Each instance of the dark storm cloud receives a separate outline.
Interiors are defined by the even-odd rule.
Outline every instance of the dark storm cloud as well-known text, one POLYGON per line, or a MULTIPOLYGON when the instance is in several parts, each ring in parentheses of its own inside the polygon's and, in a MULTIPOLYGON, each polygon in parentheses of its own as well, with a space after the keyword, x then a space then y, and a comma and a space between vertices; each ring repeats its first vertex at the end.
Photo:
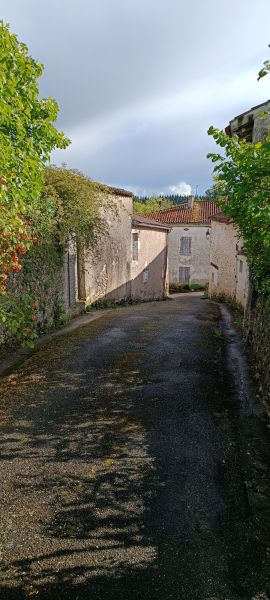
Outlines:
POLYGON ((205 132, 211 123, 223 127, 230 117, 269 97, 268 82, 256 83, 256 73, 263 59, 268 57, 270 0, 258 0, 255 10, 253 1, 211 0, 185 2, 180 0, 70 0, 39 2, 35 0, 2 0, 2 17, 28 46, 31 54, 46 65, 41 84, 41 94, 54 96, 60 104, 59 124, 73 140, 71 148, 64 153, 56 153, 53 159, 57 162, 64 160, 71 166, 83 169, 93 178, 129 187, 160 191, 184 181, 193 187, 197 184, 202 188, 208 186, 210 168, 204 156, 212 145, 205 132))

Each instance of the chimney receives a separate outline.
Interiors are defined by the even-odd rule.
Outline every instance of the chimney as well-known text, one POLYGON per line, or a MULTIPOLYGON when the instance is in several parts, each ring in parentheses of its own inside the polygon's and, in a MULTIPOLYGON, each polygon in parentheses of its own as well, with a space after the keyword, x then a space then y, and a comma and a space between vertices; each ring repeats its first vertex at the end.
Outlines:
POLYGON ((188 207, 188 208, 193 209, 194 203, 194 197, 195 196, 192 195, 188 196, 188 201, 187 199, 188 207))

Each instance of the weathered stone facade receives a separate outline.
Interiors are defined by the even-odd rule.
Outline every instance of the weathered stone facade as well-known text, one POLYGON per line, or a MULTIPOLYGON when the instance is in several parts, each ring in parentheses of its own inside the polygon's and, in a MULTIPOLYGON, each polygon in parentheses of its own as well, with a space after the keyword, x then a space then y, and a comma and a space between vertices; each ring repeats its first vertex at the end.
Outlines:
MULTIPOLYGON (((15 303, 18 309, 18 323, 20 316, 20 307, 25 302, 26 298, 33 299, 38 303, 38 309, 34 311, 30 310, 29 319, 33 311, 34 321, 30 324, 38 335, 61 326, 69 316, 78 312, 78 307, 67 303, 68 296, 66 292, 67 286, 67 253, 63 253, 60 248, 49 248, 44 245, 33 247, 31 251, 24 261, 24 269, 10 277, 8 285, 8 291, 12 296, 15 303)), ((15 336, 10 332, 8 327, 3 326, 0 330, 0 353, 13 348, 19 343, 15 336)))
POLYGON ((211 227, 211 216, 218 212, 218 206, 213 202, 208 200, 204 201, 199 201, 190 196, 185 204, 153 213, 151 217, 163 224, 167 224, 171 229, 168 238, 169 283, 172 284, 178 283, 183 284, 196 284, 204 286, 208 283, 209 260, 211 227))
MULTIPOLYGON (((167 227, 143 217, 133 217, 133 224, 132 235, 138 247, 138 251, 136 256, 132 255, 131 274, 132 281, 131 288, 131 293, 132 299, 140 299, 144 300, 161 299, 165 296, 168 290, 167 265, 167 242, 169 227, 167 227)), ((135 246, 135 254, 136 252, 136 244, 135 246)))
POLYGON ((102 298, 109 298, 116 301, 131 297, 131 234, 133 205, 132 194, 127 192, 125 196, 120 190, 118 196, 115 192, 111 197, 111 205, 106 206, 106 210, 103 215, 106 222, 106 230, 100 238, 95 246, 86 252, 79 262, 79 277, 78 300, 85 301, 86 305, 94 302, 102 298))
POLYGON ((267 406, 268 411, 270 415, 270 305, 269 298, 259 296, 253 303, 253 307, 249 307, 245 320, 245 328, 247 339, 253 355, 253 367, 255 372, 255 376, 258 383, 259 392, 261 397, 267 406))
MULTIPOLYGON (((133 218, 133 197, 132 193, 103 186, 108 202, 100 202, 104 226, 96 241, 87 251, 80 246, 80 241, 71 236, 65 250, 55 247, 54 252, 46 246, 43 250, 38 244, 27 259, 29 264, 17 275, 10 280, 10 290, 18 299, 18 304, 27 292, 31 292, 32 297, 37 301, 39 307, 34 316, 34 327, 39 334, 61 325, 70 317, 79 313, 88 305, 102 299, 109 299, 115 302, 126 299, 147 300, 164 298, 167 287, 167 239, 169 227, 147 219, 133 218), (133 234, 138 235, 138 256, 136 261, 133 257, 133 234)), ((5 347, 10 340, 10 346, 17 341, 3 328, 0 332, 0 346, 5 347)))
POLYGON ((82 301, 87 305, 102 299, 109 299, 116 302, 125 299, 147 300, 164 298, 166 290, 167 264, 167 235, 170 228, 141 217, 132 217, 133 205, 132 194, 121 195, 121 190, 118 195, 114 193, 112 206, 107 206, 104 215, 106 223, 106 232, 100 238, 96 246, 80 256, 74 268, 78 273, 78 280, 77 299, 82 301), (133 236, 137 236, 138 248, 138 257, 134 261, 133 254, 133 236))
POLYGON ((187 274, 188 282, 204 286, 208 283, 209 262, 211 227, 203 225, 180 225, 173 226, 169 234, 168 245, 169 279, 170 284, 175 283, 184 283, 183 276, 187 274), (184 237, 190 239, 188 250, 191 254, 185 255, 181 252, 181 241, 184 237))
POLYGON ((232 221, 222 215, 218 215, 212 218, 212 227, 210 249, 209 288, 209 297, 222 297, 234 300, 245 309, 247 304, 249 293, 249 272, 247 263, 243 248, 243 241, 239 239, 236 228, 232 221))
POLYGON ((229 123, 225 130, 228 136, 235 134, 240 138, 253 143, 264 140, 269 133, 270 127, 270 100, 256 106, 245 112, 233 118, 229 123))

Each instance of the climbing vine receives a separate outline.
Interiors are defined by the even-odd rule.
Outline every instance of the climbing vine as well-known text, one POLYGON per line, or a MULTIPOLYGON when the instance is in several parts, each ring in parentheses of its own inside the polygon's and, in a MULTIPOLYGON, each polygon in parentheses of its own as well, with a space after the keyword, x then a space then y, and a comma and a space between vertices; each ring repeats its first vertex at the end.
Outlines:
POLYGON ((31 345, 36 336, 53 327, 58 326, 66 320, 65 307, 62 296, 63 288, 63 275, 64 253, 71 238, 79 241, 86 251, 95 244, 100 235, 104 234, 107 226, 103 215, 108 205, 113 209, 113 204, 110 200, 110 195, 106 186, 93 182, 87 177, 78 171, 53 166, 45 168, 44 183, 40 196, 32 210, 31 231, 36 242, 26 251, 21 259, 22 270, 11 274, 7 284, 7 292, 4 303, 5 309, 4 319, 9 332, 19 340, 22 345, 31 345))
POLYGON ((40 197, 43 184, 44 169, 53 148, 65 148, 70 141, 54 127, 53 123, 56 119, 58 111, 57 103, 52 98, 44 99, 39 98, 38 80, 44 68, 29 55, 26 45, 18 41, 17 36, 10 33, 9 26, 0 21, 0 209, 0 322, 8 325, 11 330, 21 336, 23 329, 27 330, 31 328, 26 317, 27 327, 24 327, 23 314, 30 312, 30 306, 33 310, 35 301, 29 297, 20 307, 14 304, 8 288, 10 278, 23 269, 23 258, 37 240, 35 232, 39 219, 40 197))
POLYGON ((109 197, 106 186, 92 181, 78 170, 71 170, 64 168, 58 168, 53 166, 46 169, 45 176, 45 181, 41 196, 41 205, 46 206, 46 219, 44 225, 44 233, 46 238, 48 233, 57 237, 61 245, 65 246, 70 236, 73 235, 79 239, 87 247, 91 246, 96 240, 99 235, 104 231, 105 221, 102 215, 102 211, 109 203, 109 197))

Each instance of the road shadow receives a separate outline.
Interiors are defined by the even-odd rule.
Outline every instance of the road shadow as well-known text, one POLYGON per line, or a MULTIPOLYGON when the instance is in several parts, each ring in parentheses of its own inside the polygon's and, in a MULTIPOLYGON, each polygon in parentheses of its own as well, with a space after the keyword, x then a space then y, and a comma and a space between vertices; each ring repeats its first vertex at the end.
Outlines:
POLYGON ((166 308, 166 327, 162 329, 154 306, 151 320, 146 309, 129 310, 128 331, 112 316, 84 331, 73 335, 41 351, 15 376, 8 379, 2 418, 4 435, 1 440, 2 474, 5 521, 1 598, 8 600, 41 599, 108 600, 249 600, 266 588, 268 575, 261 565, 265 540, 260 527, 256 530, 243 484, 238 444, 239 419, 235 395, 224 362, 224 340, 213 334, 219 320, 219 310, 204 302, 190 318, 182 302, 179 317, 175 319, 175 305, 169 302, 166 308), (98 331, 99 337, 94 346, 89 343, 89 336, 95 336, 98 331), (262 543, 256 543, 256 535, 262 538, 262 543), (211 334, 211 343, 204 342, 211 334))

